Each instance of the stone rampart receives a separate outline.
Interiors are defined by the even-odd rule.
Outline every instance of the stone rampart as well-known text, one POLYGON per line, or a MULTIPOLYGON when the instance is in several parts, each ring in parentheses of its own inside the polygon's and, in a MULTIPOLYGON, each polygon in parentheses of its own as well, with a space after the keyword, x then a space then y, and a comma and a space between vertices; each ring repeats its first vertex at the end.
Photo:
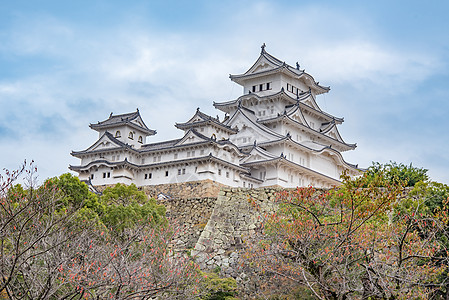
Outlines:
POLYGON ((275 210, 275 199, 278 192, 286 189, 276 188, 261 188, 257 189, 237 188, 222 188, 219 194, 214 208, 209 219, 196 244, 192 254, 201 267, 207 269, 212 269, 219 268, 224 275, 231 276, 235 278, 239 277, 237 264, 239 257, 239 251, 243 248, 245 239, 255 234, 256 230, 261 228, 262 215, 275 210))
POLYGON ((177 198, 169 199, 158 199, 157 201, 166 207, 167 215, 171 220, 172 222, 176 222, 180 226, 177 226, 180 230, 175 238, 176 248, 178 250, 193 249, 210 218, 211 214, 216 202, 217 198, 213 197, 206 197, 200 198, 181 199, 177 198))
POLYGON ((146 194, 153 198, 157 199, 159 194, 163 194, 171 198, 183 199, 206 198, 217 197, 221 187, 225 187, 224 185, 211 180, 203 180, 201 181, 197 181, 177 183, 173 183, 156 185, 146 186, 142 187, 146 194))

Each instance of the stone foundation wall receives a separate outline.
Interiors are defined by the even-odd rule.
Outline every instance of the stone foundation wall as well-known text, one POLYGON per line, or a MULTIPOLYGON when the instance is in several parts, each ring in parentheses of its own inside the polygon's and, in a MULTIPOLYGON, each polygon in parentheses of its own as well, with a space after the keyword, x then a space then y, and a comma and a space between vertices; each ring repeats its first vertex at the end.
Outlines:
POLYGON ((146 186, 142 187, 145 193, 151 197, 157 199, 158 195, 162 193, 172 198, 185 199, 204 198, 217 197, 221 187, 225 187, 225 185, 219 183, 211 180, 203 180, 201 181, 196 181, 179 183, 163 184, 158 185, 146 186))
POLYGON ((170 218, 171 222, 175 222, 180 226, 177 226, 180 230, 175 239, 175 246, 178 251, 189 249, 193 249, 210 218, 211 214, 216 202, 217 198, 213 197, 209 197, 207 198, 176 199, 158 199, 158 203, 163 204, 166 208, 168 217, 170 218))
POLYGON ((278 192, 286 189, 276 188, 263 188, 257 189, 235 188, 222 188, 219 194, 210 218, 200 236, 192 254, 203 269, 214 269, 219 268, 223 275, 230 276, 241 280, 238 267, 239 251, 244 247, 244 240, 252 235, 261 228, 262 216, 266 213, 275 211, 275 199, 278 192))

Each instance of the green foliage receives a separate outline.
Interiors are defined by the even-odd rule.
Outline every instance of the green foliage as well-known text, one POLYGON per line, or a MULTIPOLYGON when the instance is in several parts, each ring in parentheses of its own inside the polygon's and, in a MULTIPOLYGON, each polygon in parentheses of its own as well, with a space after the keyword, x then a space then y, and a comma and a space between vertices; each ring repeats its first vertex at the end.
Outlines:
POLYGON ((142 223, 150 222, 153 224, 160 224, 165 222, 165 207, 161 205, 158 205, 154 199, 149 199, 146 203, 142 204, 136 202, 132 202, 127 205, 113 204, 106 206, 104 213, 100 216, 105 226, 118 230, 122 230, 125 228, 129 228, 142 223))
POLYGON ((24 189, 21 184, 16 184, 8 189, 7 196, 7 197, 15 202, 19 201, 20 199, 24 199, 27 195, 28 194, 27 190, 24 189))
POLYGON ((373 165, 368 168, 363 177, 365 182, 364 187, 373 186, 385 186, 385 183, 394 184, 400 184, 408 187, 412 187, 417 183, 421 181, 427 181, 429 178, 427 174, 427 169, 415 167, 411 164, 407 165, 390 161, 390 163, 382 164, 378 162, 373 162, 373 165))
POLYGON ((436 182, 420 182, 415 185, 413 190, 408 195, 418 197, 424 200, 425 205, 428 209, 430 213, 434 214, 438 212, 443 207, 445 203, 449 198, 449 186, 445 184, 436 182))
POLYGON ((203 278, 202 286, 203 296, 199 299, 206 300, 227 300, 238 299, 234 298, 237 294, 237 283, 234 278, 229 277, 225 278, 220 277, 217 273, 210 273, 200 272, 203 278))
POLYGON ((202 290, 204 291, 204 295, 200 298, 203 300, 228 300, 237 299, 235 297, 237 293, 237 284, 235 279, 229 277, 227 278, 221 278, 218 274, 214 273, 208 273, 200 272, 203 277, 202 290))
MULTIPOLYGON (((98 228, 102 227, 122 231, 126 228, 131 228, 139 224, 149 222, 154 225, 159 224, 166 224, 165 213, 165 207, 162 205, 158 205, 154 199, 149 199, 143 191, 139 191, 133 183, 129 186, 122 184, 118 184, 112 187, 107 187, 100 197, 90 191, 85 183, 80 181, 77 177, 69 173, 65 173, 57 177, 47 179, 43 185, 37 189, 37 193, 53 193, 58 199, 55 209, 62 211, 72 207, 79 208, 76 213, 76 220, 94 221, 98 228)), ((30 189, 25 189, 19 184, 12 187, 8 190, 8 195, 17 201, 24 198, 30 193, 30 189)))
POLYGON ((40 189, 49 189, 54 188, 60 191, 63 196, 62 201, 64 206, 70 205, 75 206, 82 206, 88 197, 92 197, 86 184, 82 182, 75 176, 69 173, 65 173, 58 177, 54 177, 46 180, 44 184, 40 189))
POLYGON ((127 205, 133 203, 137 203, 142 204, 146 202, 147 198, 146 194, 142 191, 138 190, 135 184, 132 184, 128 186, 124 184, 119 183, 112 187, 107 187, 103 192, 101 198, 102 202, 109 205, 114 204, 127 205))
POLYGON ((149 199, 143 191, 139 191, 133 183, 129 186, 118 184, 113 187, 106 188, 99 200, 103 210, 100 214, 100 218, 106 227, 115 229, 121 231, 126 228, 129 228, 146 222, 150 222, 153 224, 163 224, 166 222, 165 215, 165 206, 157 204, 155 199, 149 199))

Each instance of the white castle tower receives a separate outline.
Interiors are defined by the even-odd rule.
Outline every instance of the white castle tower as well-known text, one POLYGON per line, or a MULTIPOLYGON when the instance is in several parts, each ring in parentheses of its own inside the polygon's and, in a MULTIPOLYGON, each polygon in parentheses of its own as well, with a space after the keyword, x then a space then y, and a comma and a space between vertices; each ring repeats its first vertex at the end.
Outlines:
POLYGON ((345 143, 338 131, 337 126, 343 122, 343 118, 335 117, 321 110, 315 100, 317 95, 329 92, 330 88, 321 86, 313 77, 300 68, 298 62, 295 68, 278 59, 266 52, 264 43, 259 57, 250 69, 241 75, 230 75, 230 79, 243 87, 243 95, 234 100, 221 103, 214 103, 215 107, 229 115, 224 124, 239 132, 231 136, 230 141, 237 145, 241 150, 250 154, 241 160, 240 165, 249 169, 252 176, 262 180, 259 186, 270 186, 277 185, 285 187, 305 186, 309 185, 327 187, 339 184, 340 175, 346 170, 351 176, 359 174, 357 167, 344 161, 341 152, 355 149, 356 145, 345 143))

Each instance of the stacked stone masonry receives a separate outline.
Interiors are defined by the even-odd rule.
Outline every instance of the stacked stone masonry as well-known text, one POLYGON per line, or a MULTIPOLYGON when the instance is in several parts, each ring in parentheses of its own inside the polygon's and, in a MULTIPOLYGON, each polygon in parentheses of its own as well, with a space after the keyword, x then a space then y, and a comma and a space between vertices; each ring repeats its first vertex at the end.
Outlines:
POLYGON ((221 187, 224 187, 224 185, 214 181, 210 180, 203 180, 201 181, 196 181, 179 183, 163 184, 156 185, 150 186, 144 186, 143 189, 148 196, 157 199, 165 196, 166 197, 176 199, 185 199, 198 198, 217 197, 221 187))
POLYGON ((192 253, 198 263, 205 269, 214 269, 219 268, 223 275, 231 276, 239 280, 242 274, 239 274, 238 262, 239 258, 239 252, 244 246, 245 240, 254 235, 261 227, 262 216, 267 213, 275 211, 275 199, 278 192, 286 189, 274 188, 261 188, 257 189, 237 188, 222 188, 218 196, 216 203, 209 220, 206 225, 199 238, 192 253))
POLYGON ((179 233, 175 238, 175 246, 178 251, 182 251, 194 248, 198 240, 210 218, 211 214, 216 202, 217 198, 211 197, 207 197, 203 198, 198 198, 182 199, 178 198, 166 199, 159 199, 158 202, 166 207, 167 217, 169 217, 171 221, 179 224, 178 228, 180 229, 179 233))
POLYGON ((204 180, 202 181, 187 182, 181 183, 163 184, 143 187, 143 191, 151 198, 158 199, 158 202, 166 207, 167 215, 174 222, 178 223, 180 231, 175 238, 176 249, 180 251, 193 249, 209 219, 216 202, 220 189, 224 185, 211 180, 204 180))

